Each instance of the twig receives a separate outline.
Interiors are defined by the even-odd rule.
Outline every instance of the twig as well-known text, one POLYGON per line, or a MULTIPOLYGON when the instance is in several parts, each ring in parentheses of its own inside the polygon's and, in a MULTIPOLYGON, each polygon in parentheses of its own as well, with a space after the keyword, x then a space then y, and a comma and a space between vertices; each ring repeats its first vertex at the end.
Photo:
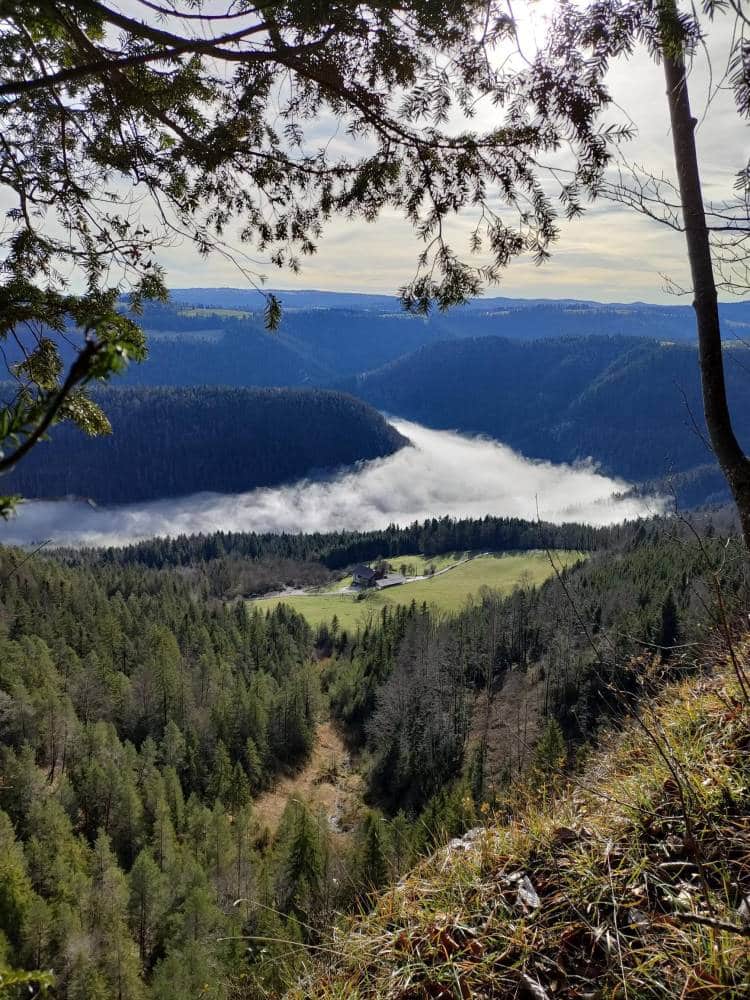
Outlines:
POLYGON ((714 929, 746 937, 750 937, 750 925, 746 926, 742 926, 723 921, 707 916, 690 913, 676 912, 671 914, 671 917, 679 921, 707 926, 714 929))

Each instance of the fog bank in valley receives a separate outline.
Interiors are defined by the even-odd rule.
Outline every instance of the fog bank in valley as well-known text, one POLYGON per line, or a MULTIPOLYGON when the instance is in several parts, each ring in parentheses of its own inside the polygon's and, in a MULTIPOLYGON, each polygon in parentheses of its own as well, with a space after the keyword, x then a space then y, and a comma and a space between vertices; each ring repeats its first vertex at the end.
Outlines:
POLYGON ((303 532, 377 528, 443 515, 479 517, 489 514, 535 518, 538 510, 542 518, 555 522, 582 521, 598 525, 663 512, 664 499, 617 498, 627 487, 626 483, 600 475, 590 463, 571 466, 528 460, 496 441, 429 429, 401 419, 391 422, 413 443, 394 455, 364 463, 331 479, 299 482, 284 487, 261 489, 238 495, 201 494, 130 506, 95 508, 82 501, 27 502, 16 518, 0 527, 0 542, 24 544, 50 539, 53 544, 116 545, 151 537, 218 531, 303 532))

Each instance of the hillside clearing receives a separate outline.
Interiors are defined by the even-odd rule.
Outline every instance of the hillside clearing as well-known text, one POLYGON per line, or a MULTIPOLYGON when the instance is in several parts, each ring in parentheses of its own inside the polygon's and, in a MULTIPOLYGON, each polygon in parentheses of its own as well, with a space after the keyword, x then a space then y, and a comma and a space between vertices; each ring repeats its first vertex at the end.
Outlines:
POLYGON ((312 753, 302 768, 298 772, 280 779, 272 789, 260 795, 253 803, 253 811, 261 826, 267 827, 272 835, 276 832, 284 810, 290 800, 301 800, 315 813, 323 811, 333 832, 340 832, 348 826, 352 814, 362 803, 362 778, 350 768, 349 755, 341 737, 330 721, 325 721, 318 726, 312 753))
MULTIPOLYGON (((413 553, 390 557, 384 560, 389 564, 393 572, 399 573, 408 579, 442 572, 476 556, 476 554, 467 552, 456 552, 436 555, 431 557, 413 553)), ((324 588, 325 592, 339 592, 352 584, 352 577, 348 575, 343 580, 338 580, 324 588)), ((374 560, 367 564, 374 566, 379 560, 374 560)))
MULTIPOLYGON (((288 597, 275 597, 253 601, 252 606, 262 610, 271 610, 281 603, 287 604, 303 615, 314 629, 336 616, 341 627, 350 630, 367 624, 383 607, 409 604, 413 600, 420 604, 424 602, 442 611, 452 613, 459 610, 484 587, 507 595, 517 586, 541 585, 553 572, 547 553, 538 551, 520 553, 486 554, 472 558, 439 575, 380 591, 368 591, 362 599, 347 593, 316 592, 288 597)), ((586 557, 584 553, 560 550, 553 553, 558 567, 569 566, 586 557)), ((398 567, 401 560, 408 560, 413 557, 399 557, 391 561, 398 567)))

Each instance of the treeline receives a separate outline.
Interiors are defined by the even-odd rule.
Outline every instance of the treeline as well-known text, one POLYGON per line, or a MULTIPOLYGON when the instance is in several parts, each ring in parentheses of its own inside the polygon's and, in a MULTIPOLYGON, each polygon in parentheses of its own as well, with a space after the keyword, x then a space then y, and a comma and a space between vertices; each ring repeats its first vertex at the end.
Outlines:
POLYGON ((126 546, 95 550, 69 550, 64 556, 74 561, 128 565, 139 564, 154 568, 194 565, 226 557, 260 560, 272 558, 302 561, 318 561, 330 569, 339 569, 356 562, 419 553, 428 556, 457 551, 522 551, 547 547, 574 550, 590 550, 603 546, 623 544, 639 530, 638 521, 603 527, 572 523, 559 525, 516 518, 487 515, 482 518, 433 518, 402 527, 395 524, 381 530, 294 534, 220 532, 153 539, 126 546))
MULTIPOLYGON (((723 500, 727 492, 718 476, 707 475, 706 465, 716 469, 706 436, 695 346, 621 337, 573 338, 522 343, 497 337, 445 342, 426 347, 379 370, 339 384, 379 408, 434 427, 488 434, 529 456, 563 463, 592 458, 607 472, 635 482, 655 481, 671 492, 672 482, 683 504, 723 500)), ((740 438, 750 439, 750 395, 748 391, 748 348, 737 343, 726 349, 727 386, 735 425, 740 438)))
POLYGON ((54 557, 72 565, 109 565, 188 569, 212 597, 226 599, 257 596, 286 588, 301 588, 325 585, 354 563, 398 558, 419 553, 428 557, 449 552, 480 551, 525 551, 547 547, 589 552, 602 546, 623 546, 639 528, 636 523, 597 528, 588 525, 535 523, 519 519, 488 516, 480 519, 436 518, 402 527, 393 526, 378 531, 325 534, 267 534, 220 532, 210 534, 159 538, 119 548, 58 551, 54 557))
MULTIPOLYGON (((54 557, 71 565, 109 565, 188 569, 212 597, 226 599, 257 596, 281 589, 324 585, 355 563, 399 558, 420 553, 428 557, 445 553, 473 551, 530 551, 545 548, 592 552, 600 549, 623 550, 637 539, 666 530, 671 522, 671 530, 687 534, 689 530, 661 517, 603 527, 573 524, 558 525, 490 515, 476 519, 433 518, 403 527, 393 526, 378 531, 298 534, 269 534, 216 532, 211 534, 158 538, 118 548, 57 551, 54 557)), ((729 512, 722 511, 695 522, 701 531, 734 531, 735 523, 729 512)))
POLYGON ((320 469, 328 470, 393 453, 407 441, 372 408, 348 395, 322 390, 282 389, 233 389, 206 387, 198 389, 108 389, 94 394, 110 419, 113 431, 112 435, 90 439, 71 426, 63 425, 50 432, 51 444, 43 442, 4 480, 4 489, 30 497, 84 496, 103 503, 135 502, 208 491, 233 493, 293 481, 320 469))

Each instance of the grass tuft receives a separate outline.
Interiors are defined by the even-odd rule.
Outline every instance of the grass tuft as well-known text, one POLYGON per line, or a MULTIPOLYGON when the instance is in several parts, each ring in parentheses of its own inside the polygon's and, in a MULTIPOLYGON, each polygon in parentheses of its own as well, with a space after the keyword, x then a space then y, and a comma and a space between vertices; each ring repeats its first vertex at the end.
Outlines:
POLYGON ((373 912, 337 928, 326 962, 315 961, 287 1000, 463 1000, 467 998, 530 998, 534 1000, 645 1000, 649 998, 745 1000, 750 994, 750 717, 727 673, 670 686, 644 719, 650 735, 634 722, 611 734, 580 777, 567 778, 559 789, 517 788, 504 816, 433 856, 380 898, 373 912))

